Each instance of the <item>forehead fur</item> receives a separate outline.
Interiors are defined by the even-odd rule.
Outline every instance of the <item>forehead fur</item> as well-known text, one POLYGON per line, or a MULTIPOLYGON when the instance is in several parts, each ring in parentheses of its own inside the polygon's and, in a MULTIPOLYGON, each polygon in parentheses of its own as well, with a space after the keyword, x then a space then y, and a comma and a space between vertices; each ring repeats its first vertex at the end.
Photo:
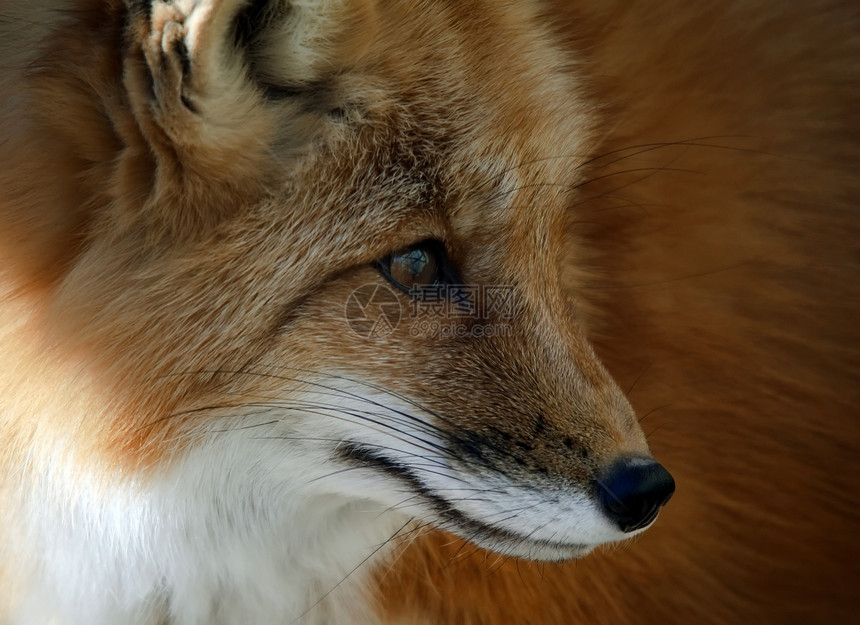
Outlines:
MULTIPOLYGON (((161 172, 142 173, 149 167, 170 168, 151 161, 145 148, 119 151, 120 166, 111 173, 118 197, 89 221, 92 244, 72 280, 97 280, 106 293, 111 282, 86 267, 107 265, 99 255, 120 255, 126 267, 145 266, 148 281, 159 274, 176 276, 174 264, 210 266, 212 249, 236 258, 231 271, 253 273, 255 287, 277 267, 296 274, 277 277, 298 297, 325 275, 301 276, 302 267, 318 261, 333 273, 388 252, 393 240, 406 244, 419 237, 451 238, 485 236, 489 239, 514 225, 527 232, 545 231, 563 210, 565 191, 560 182, 569 180, 588 132, 588 118, 566 66, 567 62, 549 42, 550 34, 522 25, 532 20, 530 2, 493 11, 491 20, 480 2, 419 4, 387 1, 372 9, 362 2, 361 15, 374 24, 353 36, 363 40, 349 47, 349 58, 331 57, 318 76, 330 84, 331 105, 346 112, 340 123, 315 124, 314 138, 300 148, 281 153, 276 132, 260 140, 269 143, 259 160, 260 180, 252 187, 228 184, 231 172, 209 168, 203 186, 190 179, 164 179, 171 192, 147 194, 145 186, 160 183, 161 172), (161 230, 166 221, 180 224, 166 238, 161 230), (440 36, 449 40, 443 56, 436 42, 440 36), (513 224, 512 206, 522 223, 513 224)), ((114 129, 131 146, 141 142, 130 122, 114 129)), ((332 1, 318 27, 323 28, 343 12, 332 1)), ((50 90, 57 75, 48 69, 43 87, 50 90)), ((105 103, 85 102, 81 106, 99 106, 105 103)), ((271 107, 254 114, 269 115, 271 107)))

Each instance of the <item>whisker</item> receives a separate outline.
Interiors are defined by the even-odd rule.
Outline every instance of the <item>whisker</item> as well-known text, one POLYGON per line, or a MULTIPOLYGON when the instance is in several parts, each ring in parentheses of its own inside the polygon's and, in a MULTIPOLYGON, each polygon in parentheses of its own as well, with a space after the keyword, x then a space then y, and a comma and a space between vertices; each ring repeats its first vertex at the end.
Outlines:
POLYGON ((329 409, 325 412, 316 411, 303 406, 291 406, 285 403, 275 403, 273 407, 291 410, 299 410, 305 413, 328 417, 354 424, 360 424, 381 434, 387 435, 408 445, 413 445, 428 452, 439 452, 450 457, 454 457, 452 453, 444 447, 431 441, 427 441, 415 435, 373 418, 367 417, 355 412, 338 408, 329 409), (367 426, 367 422, 386 429, 381 430, 367 426), (348 420, 343 415, 351 416, 360 420, 359 422, 348 420), (390 433, 395 432, 402 436, 396 436, 390 433), (333 414, 335 412, 342 414, 333 414))
POLYGON ((530 505, 517 508, 511 508, 497 513, 491 514, 484 518, 484 522, 490 527, 516 517, 517 513, 532 509, 544 502, 539 502, 530 505), (508 516, 505 517, 496 521, 488 521, 489 518, 503 514, 508 516))
POLYGON ((496 562, 490 565, 488 572, 486 576, 487 578, 491 577, 497 573, 511 560, 511 556, 507 556, 502 554, 496 554, 496 562))
MULTIPOLYGON (((361 386, 372 389, 402 401, 420 410, 449 425, 455 425, 452 421, 420 403, 408 396, 396 392, 383 386, 368 381, 328 372, 316 372, 295 367, 277 366, 280 368, 294 370, 312 375, 321 375, 329 378, 349 382, 361 386)), ((374 402, 370 402, 378 406, 383 407, 389 410, 395 409, 374 402)), ((402 415, 413 419, 416 418, 406 413, 402 415)), ((366 401, 371 401, 364 397, 358 396, 366 401)))
POLYGON ((380 583, 385 580, 405 553, 414 543, 420 537, 433 529, 428 524, 418 521, 416 527, 397 537, 401 543, 405 540, 406 544, 398 545, 399 549, 389 563, 384 573, 378 578, 380 583))
MULTIPOLYGON (((627 152, 631 153, 599 165, 602 169, 619 162, 653 151, 673 147, 698 147, 716 149, 732 150, 774 156, 768 152, 747 148, 714 144, 705 142, 722 139, 751 139, 752 137, 740 135, 715 135, 692 138, 688 140, 684 140, 639 144, 615 149, 587 158, 573 169, 579 170, 609 157, 627 152)), ((485 187, 496 183, 505 176, 519 169, 536 164, 556 160, 584 158, 588 155, 584 153, 571 153, 530 159, 507 168, 496 174, 482 184, 470 194, 470 198, 483 191, 485 187)))
MULTIPOLYGON (((378 432, 392 437, 408 445, 412 445, 429 452, 433 452, 452 457, 452 452, 443 446, 421 438, 415 434, 400 429, 380 420, 385 417, 366 416, 359 411, 346 410, 338 406, 316 406, 320 410, 314 410, 315 406, 311 404, 299 403, 291 403, 286 400, 269 403, 253 402, 223 406, 211 406, 204 409, 195 409, 187 413, 197 413, 206 410, 223 410, 227 408, 267 408, 271 410, 300 411, 309 414, 338 419, 349 423, 356 424, 360 423, 366 427, 369 422, 384 429, 370 428, 378 432), (353 421, 341 415, 352 416, 360 421, 353 421), (396 436, 390 433, 395 432, 402 436, 396 436), (342 414, 332 414, 336 412, 342 414)), ((182 413, 174 413, 169 417, 174 417, 182 413)))
MULTIPOLYGON (((326 377, 352 383, 358 386, 363 386, 391 396, 417 408, 450 427, 452 431, 447 431, 425 420, 403 411, 386 405, 361 395, 316 382, 305 379, 253 371, 232 372, 238 375, 247 375, 265 377, 311 385, 334 393, 338 396, 344 395, 379 408, 402 417, 414 424, 418 424, 420 429, 429 434, 438 433, 441 438, 449 439, 462 429, 451 420, 409 397, 395 392, 382 386, 363 380, 326 372, 316 372, 300 368, 275 365, 277 368, 297 371, 318 377, 326 377)), ((504 454, 506 450, 491 440, 483 443, 491 450, 504 454)), ((454 457, 453 453, 446 448, 433 444, 428 441, 421 441, 433 446, 443 454, 454 457)), ((476 464, 468 459, 460 459, 472 464, 476 464)), ((218 371, 217 373, 226 374, 231 372, 218 371)), ((201 373, 212 374, 210 370, 201 373)), ((402 431, 398 431, 402 434, 409 435, 402 431)), ((360 418, 360 415, 352 415, 360 418)), ((382 418, 381 414, 376 417, 382 418)), ((401 421, 402 426, 406 424, 401 421)))
POLYGON ((630 183, 620 186, 611 192, 615 192, 641 182, 657 174, 666 172, 704 175, 704 173, 696 170, 663 166, 656 166, 652 167, 641 167, 618 171, 596 176, 574 184, 543 182, 532 183, 521 185, 509 190, 501 191, 490 200, 498 200, 506 196, 515 194, 527 189, 534 189, 557 188, 566 191, 578 190, 588 185, 603 180, 627 174, 649 172, 647 175, 630 183))
POLYGON ((669 403, 657 407, 645 413, 641 418, 637 419, 640 424, 645 421, 646 418, 663 409, 670 407, 675 404, 669 403))
MULTIPOLYGON (((159 421, 180 416, 215 410, 224 409, 231 407, 240 408, 256 404, 245 402, 241 404, 214 406, 173 413, 159 421)), ((430 423, 419 419, 410 419, 409 423, 399 419, 391 419, 396 423, 403 425, 412 425, 416 424, 423 427, 417 428, 427 434, 434 434, 438 433, 445 435, 444 431, 430 423)), ((239 393, 233 393, 236 397, 270 400, 276 404, 292 402, 291 407, 298 408, 306 404, 295 400, 284 400, 267 395, 239 393)), ((335 404, 318 404, 308 404, 322 409, 345 411, 347 410, 335 404)), ((369 402, 373 405, 385 408, 390 412, 400 415, 401 413, 376 402, 369 402)), ((382 417, 376 413, 352 409, 356 412, 369 416, 382 417)), ((318 392, 320 396, 338 398, 338 394, 327 392, 318 392)), ((272 405, 256 403, 258 405, 272 405)), ((246 416, 247 412, 241 415, 246 416)))
MULTIPOLYGON (((429 428, 435 428, 436 431, 443 432, 441 429, 426 421, 415 416, 353 392, 326 385, 312 380, 254 371, 244 371, 239 374, 271 378, 288 382, 294 382, 323 389, 335 393, 337 397, 343 396, 363 402, 396 414, 422 426, 429 428)), ((300 368, 275 365, 276 368, 298 371, 316 377, 322 376, 348 382, 375 390, 406 402, 422 411, 427 413, 443 422, 453 425, 450 420, 418 403, 412 399, 389 390, 384 387, 362 380, 354 379, 339 375, 326 372, 305 370, 300 368)))
POLYGON ((656 361, 651 360, 643 370, 637 377, 629 388, 626 392, 625 395, 629 397, 631 393, 639 382, 644 376, 651 368, 656 361))
POLYGON ((476 531, 463 538, 460 546, 450 560, 446 568, 462 562, 470 558, 480 551, 482 549, 474 543, 474 539, 478 536, 480 532, 476 531), (472 550, 461 556, 461 552, 468 547, 472 547, 472 550))
POLYGON ((298 623, 321 603, 330 595, 335 591, 361 567, 370 560, 382 549, 398 536, 398 534, 414 521, 414 518, 410 518, 407 522, 402 525, 394 534, 377 547, 365 558, 360 562, 343 578, 333 587, 323 595, 293 622, 298 623))

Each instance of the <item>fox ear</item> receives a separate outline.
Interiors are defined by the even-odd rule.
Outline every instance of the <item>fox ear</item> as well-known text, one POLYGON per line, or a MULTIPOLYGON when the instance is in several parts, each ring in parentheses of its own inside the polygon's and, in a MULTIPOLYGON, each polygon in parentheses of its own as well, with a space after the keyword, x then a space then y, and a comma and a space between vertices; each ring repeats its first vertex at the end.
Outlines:
POLYGON ((373 0, 126 0, 129 13, 124 79, 134 113, 151 152, 157 155, 160 177, 174 170, 181 175, 184 190, 197 178, 208 179, 203 186, 210 189, 213 177, 231 182, 231 186, 262 178, 275 136, 281 144, 302 144, 320 127, 322 105, 310 106, 300 98, 313 86, 337 71, 344 57, 353 51, 358 33, 367 38, 373 11, 373 0))

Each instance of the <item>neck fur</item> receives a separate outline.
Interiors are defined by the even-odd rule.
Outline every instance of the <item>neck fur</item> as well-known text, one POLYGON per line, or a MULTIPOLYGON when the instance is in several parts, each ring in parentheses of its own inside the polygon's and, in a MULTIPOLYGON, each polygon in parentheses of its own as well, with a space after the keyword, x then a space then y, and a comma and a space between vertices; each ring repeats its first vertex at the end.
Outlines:
POLYGON ((147 485, 82 484, 80 477, 51 475, 43 492, 24 495, 34 521, 27 533, 33 553, 48 553, 32 576, 40 582, 28 586, 19 623, 56 622, 71 625, 163 625, 224 625, 240 623, 251 625, 363 625, 375 623, 369 577, 375 560, 387 552, 388 541, 408 520, 373 503, 313 492, 305 478, 306 457, 291 473, 295 481, 282 479, 290 458, 282 458, 277 474, 261 461, 271 454, 250 454, 248 449, 237 449, 252 442, 229 437, 196 449, 147 485), (262 459, 242 465, 233 460, 237 457, 262 459))

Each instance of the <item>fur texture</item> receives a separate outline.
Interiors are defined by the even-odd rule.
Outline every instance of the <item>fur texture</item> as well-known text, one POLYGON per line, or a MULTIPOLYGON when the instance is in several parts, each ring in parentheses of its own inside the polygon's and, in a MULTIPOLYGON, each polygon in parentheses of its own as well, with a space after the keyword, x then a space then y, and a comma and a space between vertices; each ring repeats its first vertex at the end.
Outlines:
POLYGON ((313 2, 40 0, 0 3, 0 190, 0 624, 395 623, 399 624, 850 622, 856 610, 851 580, 857 580, 858 370, 858 138, 860 15, 850 3, 825 0, 801 6, 763 0, 652 3, 339 0, 313 2), (359 286, 387 284, 371 262, 427 238, 441 241, 464 283, 513 287, 513 316, 479 321, 508 331, 480 338, 430 336, 406 320, 373 341, 350 330, 348 301, 359 286), (654 528, 628 547, 565 565, 523 562, 567 558, 624 538, 598 511, 590 483, 619 454, 649 454, 632 403, 657 455, 677 476, 680 491, 654 528))
POLYGON ((32 32, 17 28, 28 16, 19 4, 9 8, 3 34, 12 61, 4 77, 4 175, 2 447, 3 544, 3 618, 12 623, 353 623, 374 619, 369 560, 414 524, 444 528, 501 553, 541 560, 567 559, 629 536, 606 514, 597 489, 602 470, 620 457, 650 455, 629 403, 597 358, 556 275, 570 190, 554 183, 582 162, 592 120, 564 51, 530 2, 518 5, 337 1, 321 2, 52 2, 32 32), (431 239, 447 283, 481 287, 465 300, 477 315, 458 318, 464 337, 425 332, 414 313, 384 336, 368 337, 349 328, 348 305, 363 285, 386 288, 398 307, 408 309, 419 297, 397 289, 372 263, 431 239), (490 307, 486 287, 510 290, 509 315, 490 307))

